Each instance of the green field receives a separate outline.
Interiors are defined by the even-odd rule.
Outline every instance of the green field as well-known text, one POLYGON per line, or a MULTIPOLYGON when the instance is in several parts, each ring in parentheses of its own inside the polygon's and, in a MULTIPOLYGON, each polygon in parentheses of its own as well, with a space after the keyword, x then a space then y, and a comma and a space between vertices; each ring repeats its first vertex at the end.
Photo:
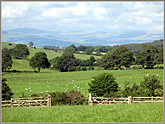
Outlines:
POLYGON ((141 103, 137 104, 127 104, 107 105, 99 105, 89 106, 91 105, 85 106, 58 106, 48 107, 28 108, 2 108, 2 122, 163 122, 163 103, 141 103))
MULTIPOLYGON (((63 53, 59 53, 52 50, 47 50, 42 48, 36 47, 36 49, 29 47, 28 48, 30 53, 31 54, 27 57, 30 58, 35 55, 36 52, 45 52, 47 56, 47 57, 49 60, 58 56, 61 56, 62 54, 63 53)), ((78 54, 74 54, 75 57, 79 59, 85 59, 83 60, 89 59, 91 55, 78 54)), ((12 44, 14 45, 9 46, 8 44, 10 43, 6 42, 2 42, 2 49, 5 48, 6 48, 10 49, 15 47, 17 45, 13 43, 12 44)), ((97 59, 98 58, 101 58, 101 56, 93 56, 97 59)))
MULTIPOLYGON (((42 107, 34 108, 2 108, 2 122, 163 122, 163 103, 147 103, 143 104, 125 104, 113 105, 109 105, 81 106, 58 106, 48 107, 40 108, 42 107)), ((24 92, 25 97, 30 97, 31 94, 43 92, 67 91, 72 90, 80 91, 83 95, 85 92, 85 84, 90 83, 93 77, 104 72, 112 73, 116 79, 117 84, 118 83, 119 87, 123 87, 125 81, 129 81, 131 85, 135 83, 139 84, 144 79, 143 77, 147 75, 151 75, 156 74, 159 78, 163 84, 163 69, 147 69, 141 70, 143 69, 135 70, 104 70, 99 67, 95 67, 95 70, 87 71, 63 72, 59 72, 58 70, 48 69, 41 69, 41 73, 34 73, 34 70, 38 71, 29 66, 29 61, 25 60, 21 60, 13 59, 13 63, 11 71, 14 70, 21 71, 19 72, 2 72, 2 77, 7 79, 7 83, 12 90, 14 94, 13 98, 19 98, 24 92)), ((59 53, 52 51, 39 48, 35 49, 29 48, 30 52, 30 56, 27 57, 30 58, 37 52, 42 51, 46 53, 49 59, 62 55, 59 53)), ((90 55, 75 54, 75 58, 85 59, 89 59, 90 55)), ((6 47, 9 48, 14 46, 8 46, 8 43, 3 43, 2 48, 6 47)), ((87 89, 90 87, 87 84, 87 89)), ((87 90, 87 95, 89 94, 87 90)))
MULTIPOLYGON (((56 70, 45 69, 41 69, 41 73, 33 73, 34 69, 33 69, 29 66, 29 62, 25 60, 19 60, 13 59, 13 65, 12 70, 24 71, 20 73, 18 71, 17 73, 5 72, 2 73, 2 77, 6 78, 8 83, 8 84, 14 93, 14 98, 15 98, 19 97, 23 91, 25 95, 27 98, 28 96, 34 93, 58 91, 75 90, 80 91, 83 95, 85 92, 84 90, 85 86, 85 82, 86 84, 90 83, 92 78, 92 77, 96 76, 101 73, 106 72, 112 73, 116 79, 116 80, 120 87, 123 87, 123 85, 125 81, 129 81, 131 85, 132 84, 135 83, 139 84, 143 79, 144 76, 148 74, 150 75, 155 74, 159 76, 162 83, 163 83, 163 69, 155 69, 135 70, 99 70, 85 71, 65 72, 60 72, 56 70), (29 88, 32 90, 25 90, 26 88, 29 89, 29 88), (29 71, 30 72, 25 72, 25 71, 29 71)), ((87 86, 89 89, 88 84, 87 86)))

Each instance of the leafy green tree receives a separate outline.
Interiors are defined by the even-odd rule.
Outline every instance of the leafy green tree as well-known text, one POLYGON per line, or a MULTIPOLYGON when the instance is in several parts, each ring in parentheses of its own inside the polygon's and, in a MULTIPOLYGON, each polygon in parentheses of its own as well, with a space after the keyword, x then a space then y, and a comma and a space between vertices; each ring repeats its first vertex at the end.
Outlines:
POLYGON ((100 97, 106 95, 104 94, 109 94, 115 92, 119 91, 118 90, 118 85, 116 81, 115 80, 115 79, 111 73, 101 73, 103 74, 99 74, 98 76, 93 77, 93 81, 92 79, 90 84, 89 82, 89 87, 88 91, 93 95, 91 96, 98 96, 100 97))
POLYGON ((142 53, 138 55, 137 53, 135 61, 137 63, 135 64, 142 65, 142 69, 144 69, 145 61, 143 53, 142 53))
POLYGON ((32 68, 36 68, 37 66, 38 70, 38 73, 40 73, 40 68, 49 68, 50 67, 50 63, 48 62, 47 55, 43 52, 39 52, 35 53, 35 54, 30 60, 30 66, 32 66, 32 68))
POLYGON ((90 56, 91 63, 92 61, 94 63, 96 61, 94 56, 90 56))
POLYGON ((156 65, 155 58, 156 53, 158 52, 156 47, 155 47, 151 45, 145 45, 147 46, 143 46, 143 52, 142 50, 141 55, 143 56, 145 63, 143 64, 149 67, 149 68, 153 68, 154 65, 156 65))
POLYGON ((7 80, 6 79, 2 79, 2 100, 10 100, 12 96, 13 95, 15 94, 13 93, 12 92, 8 85, 7 84, 7 80))
POLYGON ((158 64, 163 64, 163 48, 159 49, 157 54, 155 56, 155 62, 158 64))
POLYGON ((113 56, 113 52, 112 51, 108 51, 108 53, 101 58, 100 62, 101 66, 105 69, 112 69, 113 70, 115 66, 115 64, 113 56))
POLYGON ((33 42, 29 42, 28 44, 31 48, 34 44, 33 42))
POLYGON ((21 59, 23 57, 27 57, 29 54, 29 50, 26 45, 22 44, 17 44, 14 48, 13 54, 16 58, 21 59))
POLYGON ((13 62, 11 57, 9 53, 6 49, 3 49, 2 52, 2 71, 6 70, 10 70, 12 68, 12 64, 13 62))
POLYGON ((75 53, 76 52, 76 48, 74 44, 73 44, 68 47, 64 49, 64 52, 70 52, 75 53))
POLYGON ((67 52, 63 54, 62 55, 58 60, 55 67, 58 69, 62 72, 67 72, 70 66, 71 69, 71 66, 77 66, 77 63, 75 58, 72 52, 67 52))
POLYGON ((163 90, 163 86, 161 82, 160 81, 159 77, 155 75, 147 75, 144 77, 144 81, 141 81, 140 83, 140 87, 149 92, 151 96, 156 96, 155 92, 158 92, 155 90, 161 90, 159 89, 163 90))
POLYGON ((121 59, 121 65, 125 66, 125 71, 127 68, 128 66, 129 68, 134 59, 133 57, 133 53, 130 51, 126 51, 128 52, 125 52, 120 55, 121 59))
POLYGON ((112 54, 114 63, 118 68, 120 71, 120 67, 122 66, 121 60, 122 62, 122 55, 120 54, 123 54, 129 50, 125 47, 121 46, 118 47, 114 50, 112 54))
POLYGON ((88 55, 92 54, 93 50, 91 49, 87 49, 86 48, 85 53, 88 55))
POLYGON ((81 51, 85 51, 86 47, 87 46, 79 45, 81 46, 77 47, 77 50, 81 51))

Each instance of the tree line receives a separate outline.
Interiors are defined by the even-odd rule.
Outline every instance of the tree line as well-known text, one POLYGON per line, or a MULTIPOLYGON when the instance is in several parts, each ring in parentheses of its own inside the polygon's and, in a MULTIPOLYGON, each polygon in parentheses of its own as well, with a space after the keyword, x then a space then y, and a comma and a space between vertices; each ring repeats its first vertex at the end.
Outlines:
MULTIPOLYGON (((38 68, 39 73, 41 68, 49 68, 52 64, 54 68, 60 70, 61 72, 74 71, 78 71, 83 70, 83 71, 87 70, 86 66, 89 66, 89 70, 94 70, 93 66, 100 66, 104 68, 105 69, 112 69, 110 70, 119 69, 119 71, 123 65, 125 68, 125 70, 132 65, 141 65, 143 69, 146 68, 152 69, 156 64, 162 64, 163 62, 163 48, 157 49, 155 46, 151 45, 143 45, 141 48, 141 52, 138 54, 132 54, 134 53, 126 48, 126 47, 122 46, 118 46, 117 48, 109 50, 101 59, 96 60, 94 56, 91 56, 90 59, 84 60, 78 59, 74 57, 74 53, 71 51, 64 51, 62 55, 60 57, 58 56, 50 60, 48 60, 46 53, 42 52, 38 52, 30 59, 29 63, 32 68, 38 68)), ((29 50, 27 46, 23 44, 17 44, 13 49, 9 49, 5 48, 2 51, 2 71, 9 70, 11 69, 13 61, 12 62, 12 57, 16 59, 21 59, 25 58, 30 54, 29 50)), ((84 46, 79 46, 80 49, 84 46)), ((73 45, 70 46, 74 47, 73 45)))

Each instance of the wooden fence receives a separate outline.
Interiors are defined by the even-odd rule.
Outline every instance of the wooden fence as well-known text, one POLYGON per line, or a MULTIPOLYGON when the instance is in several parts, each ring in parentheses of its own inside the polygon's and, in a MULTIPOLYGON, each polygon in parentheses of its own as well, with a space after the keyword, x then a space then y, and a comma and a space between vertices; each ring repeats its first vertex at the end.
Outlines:
POLYGON ((127 98, 113 98, 97 97, 92 97, 91 93, 90 95, 89 93, 89 99, 88 104, 91 105, 101 105, 116 104, 122 104, 127 103, 125 104, 140 103, 144 103, 159 102, 163 102, 164 97, 134 97, 130 96, 127 98))
POLYGON ((24 98, 17 98, 9 100, 1 101, 1 106, 4 107, 12 107, 10 108, 17 107, 42 107, 51 106, 51 96, 49 95, 46 97, 38 97, 24 98))

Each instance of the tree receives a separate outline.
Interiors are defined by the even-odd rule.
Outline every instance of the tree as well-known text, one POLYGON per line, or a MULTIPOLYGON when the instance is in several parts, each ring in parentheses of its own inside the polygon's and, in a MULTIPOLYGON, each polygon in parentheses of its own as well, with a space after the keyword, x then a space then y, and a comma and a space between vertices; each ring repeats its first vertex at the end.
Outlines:
POLYGON ((100 97, 106 95, 106 94, 110 94, 114 92, 117 92, 118 90, 118 85, 116 81, 115 80, 115 79, 111 73, 101 73, 103 74, 99 74, 98 76, 93 77, 93 80, 92 78, 91 83, 89 83, 90 88, 87 90, 93 95, 91 96, 96 96, 100 97))
POLYGON ((106 69, 114 69, 115 66, 118 67, 119 71, 121 66, 125 66, 125 70, 127 66, 128 67, 129 67, 134 59, 133 58, 133 54, 130 50, 129 52, 128 49, 122 46, 117 47, 115 50, 108 51, 108 53, 102 57, 102 67, 104 67, 106 69))
POLYGON ((6 79, 2 79, 2 100, 10 100, 12 96, 13 95, 15 94, 13 93, 12 92, 8 85, 7 84, 7 80, 6 79))
POLYGON ((159 49, 157 54, 155 56, 155 62, 158 64, 163 64, 163 48, 159 49))
POLYGON ((155 90, 163 90, 163 86, 158 77, 159 76, 153 75, 147 75, 144 77, 144 81, 141 81, 140 86, 141 88, 142 86, 143 90, 149 91, 150 95, 152 96, 156 96, 155 92, 157 91, 155 90))
POLYGON ((135 64, 142 65, 142 69, 144 69, 145 61, 144 56, 142 53, 138 55, 137 53, 135 61, 137 63, 135 64))
POLYGON ((94 63, 96 61, 94 56, 90 56, 91 63, 92 61, 94 63))
POLYGON ((27 57, 29 54, 29 50, 26 45, 22 44, 17 44, 14 48, 13 55, 17 58, 21 59, 23 57, 27 57))
POLYGON ((74 44, 73 44, 68 47, 64 49, 64 52, 70 52, 75 53, 76 52, 76 48, 74 44))
POLYGON ((34 44, 33 42, 29 42, 28 44, 31 48, 34 44))
POLYGON ((13 62, 11 57, 9 53, 6 49, 3 49, 2 52, 2 71, 6 70, 10 70, 12 68, 12 64, 13 62))
POLYGON ((126 51, 128 52, 125 52, 120 55, 121 59, 121 65, 125 66, 125 71, 127 68, 128 66, 129 68, 131 64, 134 59, 133 57, 133 53, 130 51, 126 51))
POLYGON ((93 50, 91 49, 87 49, 86 48, 85 53, 88 55, 92 54, 93 50))
POLYGON ((71 69, 71 66, 77 66, 76 60, 72 52, 67 52, 63 54, 62 55, 58 60, 55 67, 61 71, 62 72, 67 72, 70 66, 71 69))
POLYGON ((50 67, 50 63, 48 62, 47 55, 43 52, 39 52, 35 53, 35 54, 30 60, 30 66, 32 66, 32 68, 36 68, 37 66, 38 70, 38 73, 40 73, 40 68, 49 68, 50 67))
POLYGON ((114 50, 112 54, 114 63, 118 68, 120 71, 120 67, 122 66, 121 60, 122 62, 122 58, 123 59, 121 54, 123 54, 129 50, 125 47, 121 46, 120 46, 118 47, 114 50))
POLYGON ((105 68, 103 69, 112 69, 113 70, 115 66, 115 64, 113 56, 113 52, 112 51, 108 51, 108 53, 103 56, 100 61, 101 62, 101 66, 105 68))

